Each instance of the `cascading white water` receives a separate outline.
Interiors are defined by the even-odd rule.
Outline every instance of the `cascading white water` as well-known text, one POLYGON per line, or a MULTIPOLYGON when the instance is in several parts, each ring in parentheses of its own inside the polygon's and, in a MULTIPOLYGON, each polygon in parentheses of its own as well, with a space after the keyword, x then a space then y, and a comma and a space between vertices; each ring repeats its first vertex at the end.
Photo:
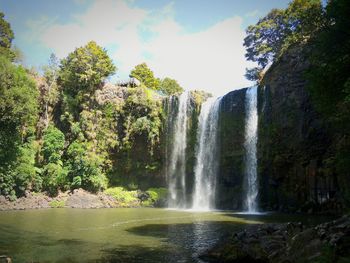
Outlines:
POLYGON ((219 153, 218 148, 218 125, 220 101, 222 99, 210 99, 202 105, 202 107, 199 118, 199 122, 197 134, 197 147, 196 154, 197 158, 195 168, 195 182, 194 187, 192 209, 202 211, 213 209, 215 204, 215 198, 216 180, 218 169, 218 157, 219 153))
POLYGON ((257 212, 258 207, 257 204, 258 187, 257 174, 257 136, 258 122, 257 99, 257 87, 252 87, 247 89, 246 93, 245 102, 245 110, 246 114, 245 127, 245 140, 244 144, 245 152, 245 185, 246 195, 245 206, 248 212, 257 212))
MULTIPOLYGON (((171 140, 171 148, 167 174, 169 194, 168 203, 168 208, 186 208, 187 201, 186 200, 186 157, 187 135, 188 112, 189 104, 189 92, 183 92, 178 99, 178 110, 173 124, 170 124, 174 129, 171 140)), ((170 99, 173 100, 174 96, 170 99)), ((172 101, 169 103, 173 104, 172 101)))

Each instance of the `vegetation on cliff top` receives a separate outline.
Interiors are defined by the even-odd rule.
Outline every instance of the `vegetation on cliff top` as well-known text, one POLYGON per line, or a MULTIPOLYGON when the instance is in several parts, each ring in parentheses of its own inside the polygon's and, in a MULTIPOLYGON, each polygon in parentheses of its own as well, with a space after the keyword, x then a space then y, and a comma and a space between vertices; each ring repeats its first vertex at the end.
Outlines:
POLYGON ((179 85, 177 81, 168 77, 161 79, 155 77, 153 71, 148 67, 146 63, 143 63, 136 66, 135 67, 131 72, 130 77, 134 78, 140 81, 145 87, 160 91, 162 93, 165 95, 173 95, 180 94, 184 91, 182 87, 179 85))
POLYGON ((327 155, 327 160, 324 165, 328 173, 336 175, 342 194, 345 203, 349 206, 350 202, 349 182, 350 160, 350 125, 350 103, 350 24, 348 16, 350 12, 350 6, 347 0, 333 0, 324 5, 318 0, 293 0, 286 9, 274 9, 256 24, 248 27, 244 44, 247 51, 246 55, 247 59, 258 63, 258 67, 247 70, 246 77, 251 80, 261 81, 263 71, 269 63, 276 62, 291 46, 298 46, 310 65, 304 73, 311 96, 313 106, 322 114, 324 120, 327 124, 331 136, 332 146, 327 155))
POLYGON ((315 36, 324 22, 322 5, 320 0, 295 0, 290 3, 286 9, 273 9, 264 17, 260 19, 256 25, 249 26, 246 31, 247 35, 244 40, 244 45, 246 48, 246 59, 259 63, 257 67, 249 69, 247 69, 246 76, 249 80, 259 80, 264 69, 267 65, 274 62, 291 46, 295 44, 302 43, 315 36))
MULTIPOLYGON (((43 67, 43 76, 12 63, 16 58, 16 51, 11 45, 14 35, 9 23, 4 19, 4 14, 0 12, 0 27, 2 32, 0 42, 0 133, 0 194, 12 199, 25 194, 26 190, 39 192, 44 191, 53 196, 62 191, 83 188, 92 192, 98 192, 110 186, 123 186, 131 190, 139 188, 146 190, 151 186, 156 187, 161 185, 148 178, 161 174, 161 148, 160 143, 165 115, 163 108, 162 95, 173 95, 183 92, 182 87, 172 78, 158 79, 145 63, 136 66, 130 75, 140 81, 140 86, 130 85, 125 87, 109 84, 105 82, 117 69, 108 55, 107 51, 92 41, 81 47, 77 48, 60 61, 52 54, 47 65, 43 67), (145 181, 151 181, 148 185, 145 181)), ((149 205, 155 203, 157 194, 152 191, 148 194, 153 198, 146 199, 149 205)))

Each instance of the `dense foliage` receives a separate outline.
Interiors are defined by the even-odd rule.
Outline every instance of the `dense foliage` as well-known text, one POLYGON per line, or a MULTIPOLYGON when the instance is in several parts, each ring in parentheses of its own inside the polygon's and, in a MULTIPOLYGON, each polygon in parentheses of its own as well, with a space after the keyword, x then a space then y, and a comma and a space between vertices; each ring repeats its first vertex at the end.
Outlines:
POLYGON ((135 67, 131 72, 130 77, 133 78, 137 79, 141 84, 150 89, 157 90, 159 90, 162 94, 167 95, 173 95, 180 94, 184 91, 183 89, 178 83, 175 79, 170 79, 172 78, 167 77, 161 80, 161 79, 155 77, 153 72, 148 66, 145 62, 136 66, 135 67))
POLYGON ((180 94, 184 91, 182 87, 180 86, 176 80, 167 77, 163 79, 162 79, 160 83, 160 90, 164 92, 167 95, 171 95, 180 94))
POLYGON ((61 61, 60 81, 67 91, 74 95, 78 94, 80 91, 91 92, 97 89, 104 79, 114 73, 116 69, 111 60, 108 56, 106 51, 97 45, 94 41, 90 41, 86 46, 78 48, 61 61))
POLYGON ((9 23, 4 19, 4 15, 1 11, 0 14, 0 55, 12 60, 15 58, 15 53, 11 48, 12 41, 14 38, 14 34, 11 28, 9 23))
POLYGON ((136 66, 135 67, 131 72, 130 75, 130 77, 135 78, 138 80, 148 88, 154 89, 157 90, 159 89, 159 79, 155 78, 153 71, 148 67, 146 63, 143 63, 136 66))
POLYGON ((349 2, 345 0, 334 0, 329 2, 325 9, 324 24, 322 28, 315 38, 311 41, 311 49, 308 54, 310 58, 311 66, 307 73, 307 77, 309 81, 309 88, 311 92, 313 101, 319 110, 327 120, 334 136, 333 139, 335 145, 329 160, 329 168, 336 171, 339 176, 339 184, 346 199, 348 205, 350 205, 350 187, 349 183, 350 173, 350 91, 350 18, 349 20, 350 7, 349 2))
MULTIPOLYGON (((141 81, 141 86, 120 87, 104 81, 117 70, 105 50, 92 41, 76 49, 60 62, 53 53, 42 70, 42 75, 13 64, 11 44, 14 36, 9 24, 4 20, 1 12, 0 21, 1 33, 0 78, 0 194, 12 200, 28 191, 43 191, 53 196, 62 191, 83 188, 92 192, 100 191, 110 186, 125 187, 125 192, 131 190, 135 192, 139 188, 146 190, 150 187, 160 186, 159 182, 152 181, 152 177, 161 173, 162 161, 160 143, 165 115, 163 111, 163 95, 179 93, 183 91, 176 81, 168 78, 160 81, 145 64, 138 65, 130 74, 141 81), (162 82, 162 88, 158 87, 162 82)), ((153 191, 145 194, 147 199, 135 196, 139 203, 141 199, 148 205, 155 204, 158 194, 153 191)))
POLYGON ((106 78, 115 72, 116 68, 113 64, 111 59, 108 56, 106 50, 97 45, 94 41, 90 41, 86 46, 78 48, 61 61, 61 64, 59 74, 58 83, 62 86, 65 93, 65 100, 71 111, 77 110, 79 111, 87 102, 91 102, 90 97, 96 90, 100 88, 106 78))
POLYGON ((244 45, 246 48, 246 58, 254 62, 257 62, 258 66, 252 69, 248 69, 247 72, 246 77, 251 80, 259 80, 261 76, 260 72, 270 63, 276 61, 291 45, 303 42, 316 35, 323 22, 323 15, 321 0, 293 0, 286 9, 272 9, 266 16, 259 20, 257 24, 249 26, 246 31, 247 35, 244 41, 244 45))
POLYGON ((33 139, 38 111, 38 105, 37 101, 38 95, 34 82, 28 77, 26 72, 22 67, 13 65, 7 58, 0 56, 0 154, 0 193, 7 195, 14 196, 16 192, 20 194, 28 187, 31 181, 35 177, 34 160, 35 155, 33 139))

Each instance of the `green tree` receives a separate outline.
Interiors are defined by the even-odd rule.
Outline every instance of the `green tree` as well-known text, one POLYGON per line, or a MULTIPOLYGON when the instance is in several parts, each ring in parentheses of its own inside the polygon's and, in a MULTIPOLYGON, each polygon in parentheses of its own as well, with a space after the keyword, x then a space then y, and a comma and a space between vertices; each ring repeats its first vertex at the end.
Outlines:
POLYGON ((56 196, 58 193, 59 189, 68 190, 69 188, 68 184, 67 179, 68 170, 59 162, 60 163, 48 163, 43 169, 43 186, 46 191, 52 196, 56 196))
POLYGON ((60 161, 63 153, 65 142, 65 137, 63 133, 60 130, 53 126, 49 126, 47 130, 45 130, 43 138, 43 145, 42 152, 44 157, 44 161, 46 164, 49 163, 56 163, 60 161))
POLYGON ((107 179, 105 174, 102 168, 103 163, 103 159, 89 149, 89 144, 85 142, 74 141, 69 147, 67 151, 67 161, 69 174, 68 174, 71 179, 73 188, 82 187, 90 191, 95 192, 107 188, 107 179))
POLYGON ((160 83, 160 90, 164 92, 167 95, 171 95, 180 94, 184 91, 182 87, 180 86, 176 80, 167 77, 163 79, 162 79, 160 83))
POLYGON ((12 61, 15 57, 15 53, 11 50, 11 45, 14 38, 14 34, 11 28, 9 23, 4 19, 4 13, 0 12, 0 55, 4 56, 12 61))
POLYGON ((38 92, 34 83, 28 76, 26 72, 22 67, 13 65, 7 58, 0 56, 0 149, 0 193, 6 195, 15 196, 15 194, 22 194, 26 188, 30 186, 30 182, 35 174, 34 165, 34 155, 32 149, 32 145, 29 141, 29 137, 34 135, 38 111, 38 92))
POLYGON ((99 46, 94 41, 90 41, 86 46, 78 48, 61 61, 59 80, 59 82, 68 93, 73 96, 80 94, 80 95, 87 94, 91 94, 100 87, 104 80, 116 71, 116 68, 113 64, 112 60, 109 58, 106 50, 99 46))
POLYGON ((0 163, 3 164, 7 163, 7 160, 13 160, 17 152, 17 146, 23 142, 24 142, 27 136, 34 134, 38 111, 38 92, 34 83, 27 75, 25 71, 22 67, 13 65, 12 63, 5 58, 0 56, 0 139, 0 163))
POLYGON ((323 23, 323 12, 322 5, 320 0, 293 0, 286 9, 272 9, 266 16, 259 20, 257 24, 249 26, 246 31, 247 35, 244 40, 244 45, 246 48, 246 58, 251 61, 258 63, 258 67, 248 70, 246 76, 251 80, 258 80, 261 72, 268 64, 273 62, 281 56, 287 48, 296 43, 300 43, 305 42, 317 34, 323 23))
POLYGON ((259 20, 257 24, 249 26, 246 31, 247 35, 244 40, 244 45, 246 48, 246 59, 256 62, 263 68, 270 62, 274 60, 279 54, 283 44, 283 40, 291 29, 285 26, 285 14, 284 10, 278 9, 272 9, 266 16, 259 20))
POLYGON ((131 72, 130 75, 130 77, 135 78, 138 80, 148 88, 158 90, 160 82, 158 78, 155 78, 153 71, 148 67, 146 63, 143 63, 136 66, 135 67, 131 72))
POLYGON ((11 168, 12 173, 14 177, 15 187, 15 191, 17 195, 23 195, 26 189, 32 189, 32 184, 34 184, 36 180, 35 155, 37 151, 35 145, 35 141, 31 140, 30 142, 24 144, 19 147, 19 153, 18 157, 16 161, 16 165, 11 168))

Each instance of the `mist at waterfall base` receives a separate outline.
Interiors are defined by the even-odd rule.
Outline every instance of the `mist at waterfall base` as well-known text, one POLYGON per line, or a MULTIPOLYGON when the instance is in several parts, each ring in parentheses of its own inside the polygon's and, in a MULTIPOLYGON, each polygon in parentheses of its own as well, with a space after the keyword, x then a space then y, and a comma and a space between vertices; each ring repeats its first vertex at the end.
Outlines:
MULTIPOLYGON (((167 149, 167 157, 166 168, 169 194, 168 197, 168 208, 195 211, 209 211, 216 210, 215 206, 217 193, 216 186, 220 168, 219 165, 220 156, 219 137, 219 128, 220 108, 221 98, 210 98, 202 104, 198 118, 198 125, 196 139, 195 154, 196 158, 193 169, 194 176, 192 189, 188 189, 192 184, 186 185, 186 160, 187 162, 186 152, 188 141, 188 130, 191 113, 191 99, 190 92, 185 92, 178 97, 173 96, 168 100, 167 149)), ((246 90, 245 101, 245 126, 241 128, 244 129, 244 148, 245 152, 244 161, 244 181, 243 186, 245 199, 243 204, 244 210, 243 214, 258 214, 257 196, 258 192, 257 169, 257 128, 258 122, 257 99, 257 87, 251 87, 246 90)))

